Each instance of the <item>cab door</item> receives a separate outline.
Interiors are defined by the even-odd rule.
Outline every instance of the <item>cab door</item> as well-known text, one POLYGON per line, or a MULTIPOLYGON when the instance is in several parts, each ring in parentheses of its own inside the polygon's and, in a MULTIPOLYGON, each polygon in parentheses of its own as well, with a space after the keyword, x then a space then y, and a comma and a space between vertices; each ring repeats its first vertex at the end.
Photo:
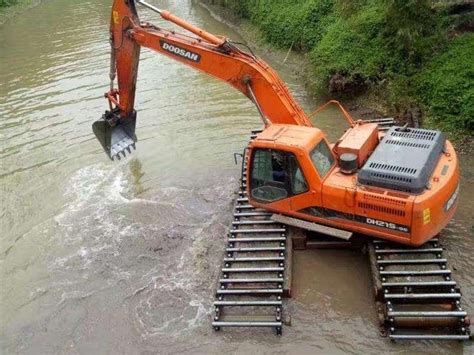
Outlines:
POLYGON ((327 216, 323 207, 323 182, 330 174, 330 172, 334 166, 335 160, 330 148, 325 139, 321 139, 310 152, 299 156, 299 161, 298 165, 294 170, 298 176, 298 170, 301 170, 305 178, 308 189, 305 193, 295 195, 291 200, 291 205, 292 211, 299 214, 303 218, 310 216, 321 218, 327 216))
POLYGON ((278 150, 262 148, 258 148, 252 151, 251 163, 251 167, 249 175, 249 195, 250 199, 265 208, 277 211, 281 213, 287 213, 290 208, 290 204, 289 199, 292 194, 290 187, 290 176, 288 171, 289 165, 288 157, 290 153, 278 150))
POLYGON ((293 212, 300 213, 305 209, 321 205, 321 194, 319 178, 315 177, 312 173, 309 165, 305 163, 304 157, 300 157, 299 161, 296 156, 292 155, 289 159, 290 165, 290 187, 292 191, 292 196, 290 200, 290 207, 293 212))
MULTIPOLYGON (((253 153, 250 176, 250 196, 253 203, 264 204, 264 208, 275 210, 284 214, 291 214, 307 207, 312 207, 321 204, 321 198, 320 183, 317 184, 317 189, 311 189, 308 181, 308 172, 302 168, 304 161, 300 161, 294 153, 284 151, 268 149, 256 149, 253 153)), ((312 167, 311 163, 307 163, 308 166, 312 167)))

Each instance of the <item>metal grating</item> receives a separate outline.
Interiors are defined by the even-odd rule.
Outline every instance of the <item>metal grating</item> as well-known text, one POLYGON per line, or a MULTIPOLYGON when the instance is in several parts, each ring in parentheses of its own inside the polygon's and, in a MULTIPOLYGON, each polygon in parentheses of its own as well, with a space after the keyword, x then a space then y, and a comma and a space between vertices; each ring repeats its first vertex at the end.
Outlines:
POLYGON ((364 199, 369 200, 371 200, 384 203, 385 204, 390 204, 392 205, 405 207, 407 202, 384 196, 372 194, 364 193, 364 199))
POLYGON ((438 132, 429 130, 411 128, 403 130, 399 127, 395 128, 389 132, 389 136, 403 138, 413 140, 411 139, 418 140, 424 140, 433 141, 435 138, 438 132))
POLYGON ((363 202, 359 202, 358 205, 361 208, 368 210, 373 210, 382 213, 394 215, 402 217, 406 216, 405 215, 405 211, 388 207, 377 205, 372 204, 363 202))
POLYGON ((387 164, 375 163, 371 163, 369 168, 373 168, 392 172, 399 172, 408 174, 412 175, 416 174, 417 170, 418 169, 387 164))
POLYGON ((386 141, 386 144, 390 144, 406 146, 419 148, 424 149, 429 149, 430 145, 429 144, 425 144, 413 142, 400 141, 398 140, 390 139, 386 141))

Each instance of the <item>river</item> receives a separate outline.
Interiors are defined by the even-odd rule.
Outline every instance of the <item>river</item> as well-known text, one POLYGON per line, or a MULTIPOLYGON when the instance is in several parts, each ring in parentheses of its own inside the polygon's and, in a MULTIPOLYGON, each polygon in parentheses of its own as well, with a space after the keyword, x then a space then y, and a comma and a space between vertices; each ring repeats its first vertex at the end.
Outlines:
MULTIPOLYGON (((260 352, 265 353, 473 353, 473 344, 422 342, 411 344, 393 343, 379 336, 366 257, 354 251, 307 251, 294 253, 294 298, 288 301, 286 311, 292 317, 292 326, 285 327, 283 337, 277 337, 263 329, 214 332, 210 325, 215 290, 240 167, 234 165, 232 153, 243 151, 251 129, 260 126, 257 110, 244 96, 222 83, 144 49, 140 65, 137 96, 139 142, 133 156, 118 163, 109 161, 91 132, 91 125, 107 107, 102 94, 107 90, 109 57, 108 28, 111 0, 49 0, 0 26, 0 140, 1 232, 0 236, 1 314, 0 351, 6 354, 115 354, 260 352)), ((462 155, 462 185, 461 204, 455 219, 443 233, 450 260, 456 269, 455 278, 463 286, 465 308, 474 313, 474 244, 473 240, 474 182, 474 158, 462 155)), ((188 0, 166 1, 150 1, 214 33, 242 40, 235 31, 212 17, 206 10, 188 0)), ((305 89, 291 59, 282 64, 286 51, 254 48, 278 71, 307 112, 319 104, 305 89)), ((344 120, 331 111, 314 122, 327 131, 333 140, 344 130, 344 120)), ((141 10, 142 18, 166 26, 155 14, 141 10)))

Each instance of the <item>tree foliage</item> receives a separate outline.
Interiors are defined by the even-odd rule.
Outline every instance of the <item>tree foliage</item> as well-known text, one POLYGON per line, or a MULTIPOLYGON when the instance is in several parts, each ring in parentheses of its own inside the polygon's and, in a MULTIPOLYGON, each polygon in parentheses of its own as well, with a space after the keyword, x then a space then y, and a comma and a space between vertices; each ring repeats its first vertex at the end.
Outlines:
POLYGON ((423 69, 419 76, 419 86, 418 84, 419 95, 422 101, 427 107, 431 114, 432 119, 436 122, 447 128, 462 130, 474 131, 474 34, 465 34, 453 40, 445 51, 437 57, 423 69))
POLYGON ((0 0, 0 7, 7 7, 12 5, 16 3, 18 1, 16 0, 0 0))

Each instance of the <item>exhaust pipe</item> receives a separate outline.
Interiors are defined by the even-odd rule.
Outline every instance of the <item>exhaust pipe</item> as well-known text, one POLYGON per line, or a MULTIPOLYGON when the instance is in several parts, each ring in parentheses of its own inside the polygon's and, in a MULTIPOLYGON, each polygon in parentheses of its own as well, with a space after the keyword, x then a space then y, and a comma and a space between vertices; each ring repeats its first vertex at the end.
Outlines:
POLYGON ((120 160, 122 155, 126 158, 126 152, 131 153, 131 148, 136 149, 135 143, 137 142, 137 138, 135 134, 136 120, 136 111, 133 111, 128 118, 124 119, 120 118, 119 111, 120 110, 116 109, 111 111, 106 111, 100 120, 94 122, 92 126, 94 134, 101 144, 104 150, 111 160, 117 159, 120 160))

